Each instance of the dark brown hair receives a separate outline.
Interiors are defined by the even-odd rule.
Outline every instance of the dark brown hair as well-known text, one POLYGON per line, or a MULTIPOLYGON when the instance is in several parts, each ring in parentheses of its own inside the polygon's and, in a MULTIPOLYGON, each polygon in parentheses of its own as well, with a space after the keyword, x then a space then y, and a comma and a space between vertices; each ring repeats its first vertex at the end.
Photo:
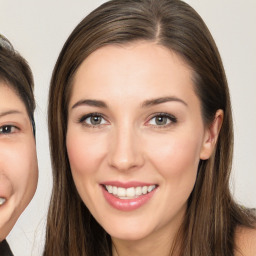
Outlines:
POLYGON ((103 46, 113 44, 125 44, 137 41, 149 41, 164 46, 179 55, 193 69, 193 75, 195 90, 200 100, 203 118, 205 125, 210 125, 214 118, 216 111, 221 108, 224 112, 224 118, 216 148, 210 159, 201 161, 198 168, 198 175, 194 189, 189 198, 186 214, 177 240, 177 245, 182 244, 180 255, 193 256, 218 255, 232 255, 235 249, 234 236, 235 228, 240 224, 251 228, 255 219, 247 210, 242 208, 233 201, 229 187, 229 178, 232 164, 233 144, 233 132, 232 117, 229 91, 222 62, 216 45, 207 27, 199 15, 187 4, 178 0, 114 0, 106 3, 95 10, 81 21, 68 38, 60 54, 53 72, 50 88, 48 113, 49 119, 50 148, 51 152, 53 172, 53 189, 48 218, 44 256, 63 255, 82 256, 111 255, 111 238, 95 220, 78 195, 72 177, 66 149, 67 110, 73 79, 80 64, 93 52, 103 46))
POLYGON ((34 83, 32 73, 30 68, 26 60, 16 51, 8 40, 4 36, 0 34, 0 81, 6 85, 11 87, 17 94, 24 103, 32 124, 34 134, 35 136, 35 125, 33 116, 35 108, 35 101, 33 91, 34 87, 34 83))

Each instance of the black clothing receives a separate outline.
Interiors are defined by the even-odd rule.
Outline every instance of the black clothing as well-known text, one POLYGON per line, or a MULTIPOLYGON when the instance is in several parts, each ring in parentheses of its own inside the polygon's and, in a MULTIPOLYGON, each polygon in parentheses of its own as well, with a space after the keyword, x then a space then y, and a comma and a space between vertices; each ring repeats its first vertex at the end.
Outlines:
POLYGON ((0 242, 0 256, 14 256, 13 253, 12 253, 10 248, 7 242, 5 241, 7 240, 2 240, 4 241, 0 242))

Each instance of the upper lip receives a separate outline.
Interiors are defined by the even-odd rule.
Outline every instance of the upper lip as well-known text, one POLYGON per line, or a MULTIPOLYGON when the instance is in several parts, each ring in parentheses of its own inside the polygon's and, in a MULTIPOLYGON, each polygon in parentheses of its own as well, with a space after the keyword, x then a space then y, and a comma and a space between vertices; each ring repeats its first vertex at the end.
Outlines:
POLYGON ((144 182, 136 181, 125 182, 115 181, 106 181, 99 184, 106 186, 109 185, 119 187, 127 188, 134 187, 147 186, 154 185, 158 185, 155 183, 144 182))

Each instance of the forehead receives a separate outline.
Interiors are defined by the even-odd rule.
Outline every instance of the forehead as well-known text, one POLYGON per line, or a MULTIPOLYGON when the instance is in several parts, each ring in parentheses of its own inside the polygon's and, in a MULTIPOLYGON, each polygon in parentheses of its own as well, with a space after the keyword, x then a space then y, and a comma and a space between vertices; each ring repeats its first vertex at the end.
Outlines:
POLYGON ((137 73, 141 73, 146 70, 152 68, 157 72, 166 72, 166 70, 170 71, 169 68, 173 68, 173 64, 178 68, 183 67, 183 71, 189 72, 193 71, 186 62, 177 54, 173 51, 161 45, 155 43, 147 42, 141 42, 132 43, 121 45, 108 45, 100 48, 95 51, 88 56, 82 63, 78 69, 77 74, 78 76, 80 72, 86 72, 86 69, 90 68, 90 74, 93 71, 107 72, 111 71, 106 67, 114 66, 117 71, 122 69, 122 74, 125 74, 123 68, 128 68, 124 70, 126 70, 126 74, 129 74, 133 67, 138 67, 136 74, 137 73), (92 69, 96 67, 96 70, 92 69))
POLYGON ((193 84, 192 79, 193 73, 190 67, 176 54, 165 47, 153 43, 143 42, 126 45, 111 45, 100 48, 87 57, 83 62, 78 69, 73 82, 74 89, 84 88, 97 91, 99 93, 107 89, 109 84, 114 85, 120 90, 126 88, 145 89, 142 85, 150 85, 155 84, 155 91, 164 89, 160 86, 169 83, 170 85, 189 84, 193 84))
POLYGON ((8 84, 0 80, 0 107, 3 111, 3 109, 13 108, 13 107, 17 108, 21 111, 22 111, 26 112, 26 108, 24 103, 14 88, 8 84))

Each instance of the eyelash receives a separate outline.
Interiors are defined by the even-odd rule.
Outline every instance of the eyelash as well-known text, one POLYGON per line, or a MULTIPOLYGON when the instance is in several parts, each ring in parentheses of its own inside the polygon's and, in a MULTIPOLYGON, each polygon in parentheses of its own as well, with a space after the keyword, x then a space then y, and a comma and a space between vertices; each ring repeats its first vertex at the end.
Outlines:
MULTIPOLYGON (((174 116, 170 114, 161 112, 162 113, 156 113, 151 116, 146 123, 147 126, 151 126, 157 128, 165 128, 176 123, 177 123, 177 118, 174 116), (156 117, 166 118, 169 120, 167 124, 159 125, 150 124, 149 122, 153 120, 154 118, 158 118, 156 117)), ((108 122, 104 116, 104 115, 94 112, 96 113, 90 113, 83 116, 78 119, 78 123, 81 123, 85 126, 95 128, 99 128, 103 125, 104 125, 108 122), (100 118, 106 122, 102 124, 97 124, 95 125, 86 123, 85 120, 93 117, 95 117, 100 118)))

